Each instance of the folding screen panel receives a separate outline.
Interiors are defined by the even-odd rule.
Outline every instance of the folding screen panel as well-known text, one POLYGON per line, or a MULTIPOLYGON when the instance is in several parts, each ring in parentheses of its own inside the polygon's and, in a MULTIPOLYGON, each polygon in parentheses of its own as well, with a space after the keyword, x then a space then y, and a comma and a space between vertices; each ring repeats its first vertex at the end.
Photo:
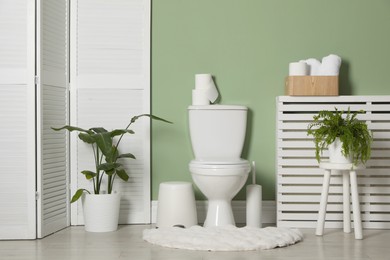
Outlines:
POLYGON ((69 225, 69 176, 69 158, 68 135, 65 131, 57 132, 53 131, 50 127, 58 127, 69 124, 68 77, 68 0, 41 0, 36 2, 38 6, 37 19, 37 73, 38 77, 37 88, 37 158, 37 190, 38 194, 37 209, 37 229, 38 237, 42 237, 65 227, 69 225))
POLYGON ((0 0, 0 125, 0 163, 1 167, 0 174, 0 239, 30 239, 36 237, 35 185, 35 89, 34 80, 35 58, 35 5, 34 1, 22 0, 0 0))
MULTIPOLYGON (((390 96, 339 96, 337 97, 278 97, 277 102, 277 220, 278 226, 315 228, 318 214, 323 175, 323 170, 318 168, 318 163, 315 158, 314 143, 311 137, 307 136, 307 126, 313 120, 313 116, 321 110, 332 110, 336 107, 340 110, 347 110, 349 106, 351 111, 364 110, 366 114, 360 114, 358 118, 367 122, 369 129, 373 131, 374 141, 372 147, 372 158, 366 163, 367 169, 358 172, 358 189, 360 197, 362 216, 362 224, 364 228, 390 228, 390 96)), ((328 209, 325 226, 331 228, 342 227, 342 182, 340 176, 333 176, 331 180, 328 209)), ((324 157, 328 156, 326 151, 324 157)))
POLYGON ((0 0, 0 7, 0 137, 0 162, 2 166, 0 188, 0 239, 31 239, 45 236, 69 225, 68 208, 68 158, 67 135, 53 132, 49 127, 68 123, 68 94, 67 59, 68 47, 67 42, 68 32, 67 23, 68 17, 67 4, 68 0, 43 0, 39 1, 19 0, 0 0))
MULTIPOLYGON (((126 127, 132 116, 150 112, 150 75, 149 71, 150 63, 150 48, 149 44, 150 26, 150 0, 116 0, 112 1, 94 0, 72 1, 71 50, 71 124, 84 128, 99 127, 104 127, 108 130, 126 127)), ((149 119, 143 118, 136 122, 132 128, 137 134, 125 137, 120 147, 120 151, 133 153, 137 159, 127 162, 126 167, 131 176, 129 182, 123 182, 117 179, 115 190, 120 191, 122 195, 120 218, 120 223, 150 223, 150 134, 149 119)), ((94 169, 93 158, 90 147, 78 139, 76 134, 71 134, 71 173, 72 193, 80 187, 92 189, 91 182, 87 181, 80 172, 86 169, 94 169)), ((83 224, 81 203, 74 203, 72 207, 72 224, 83 224)))

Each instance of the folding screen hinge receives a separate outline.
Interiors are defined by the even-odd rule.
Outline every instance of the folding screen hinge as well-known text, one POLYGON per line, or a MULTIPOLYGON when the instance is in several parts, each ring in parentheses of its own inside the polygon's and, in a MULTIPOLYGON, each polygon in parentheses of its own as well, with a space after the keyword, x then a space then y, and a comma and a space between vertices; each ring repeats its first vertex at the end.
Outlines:
POLYGON ((35 193, 35 200, 37 200, 38 202, 40 194, 39 193, 37 190, 35 193))
POLYGON ((39 76, 35 75, 34 78, 34 82, 37 86, 39 83, 39 76))
POLYGON ((71 194, 72 191, 70 185, 67 186, 68 195, 69 203, 71 201, 72 197, 72 192, 71 194))

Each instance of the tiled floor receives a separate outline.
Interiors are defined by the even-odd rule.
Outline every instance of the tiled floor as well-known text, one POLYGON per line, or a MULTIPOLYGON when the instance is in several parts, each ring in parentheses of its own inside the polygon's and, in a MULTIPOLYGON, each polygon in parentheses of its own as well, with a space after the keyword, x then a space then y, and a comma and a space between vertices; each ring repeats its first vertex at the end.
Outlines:
POLYGON ((324 237, 316 237, 313 229, 301 229, 305 236, 304 241, 289 247, 269 250, 238 252, 211 252, 170 249, 152 245, 142 240, 142 230, 153 227, 146 225, 126 225, 120 227, 118 231, 109 233, 89 233, 84 231, 83 227, 71 227, 40 240, 20 241, 0 241, 0 260, 31 259, 69 260, 73 259, 94 260, 130 259, 139 260, 145 259, 178 260, 213 260, 263 259, 272 260, 281 259, 304 260, 321 259, 344 260, 348 259, 361 260, 386 260, 390 259, 390 231, 384 230, 364 230, 364 240, 355 240, 353 233, 345 234, 340 230, 325 230, 324 237))

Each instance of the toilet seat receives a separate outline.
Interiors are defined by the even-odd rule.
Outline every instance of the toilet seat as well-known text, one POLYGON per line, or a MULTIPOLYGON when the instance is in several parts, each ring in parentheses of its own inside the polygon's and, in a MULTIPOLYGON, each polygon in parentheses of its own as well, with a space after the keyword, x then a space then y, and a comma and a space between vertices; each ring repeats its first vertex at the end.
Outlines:
POLYGON ((202 161, 192 160, 189 165, 190 171, 197 174, 210 175, 210 174, 215 175, 240 175, 245 174, 249 171, 251 167, 249 161, 241 159, 239 161, 227 162, 222 162, 202 161))

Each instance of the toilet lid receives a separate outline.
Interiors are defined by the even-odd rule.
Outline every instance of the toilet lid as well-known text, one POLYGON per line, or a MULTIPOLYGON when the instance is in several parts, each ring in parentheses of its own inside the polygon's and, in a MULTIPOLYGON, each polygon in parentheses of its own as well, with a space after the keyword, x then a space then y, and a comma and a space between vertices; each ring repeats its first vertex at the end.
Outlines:
POLYGON ((206 161, 202 161, 192 160, 189 165, 191 167, 195 168, 220 169, 224 169, 228 168, 230 169, 241 168, 245 168, 250 167, 250 164, 248 160, 246 160, 240 159, 239 161, 227 162, 220 162, 206 161))

